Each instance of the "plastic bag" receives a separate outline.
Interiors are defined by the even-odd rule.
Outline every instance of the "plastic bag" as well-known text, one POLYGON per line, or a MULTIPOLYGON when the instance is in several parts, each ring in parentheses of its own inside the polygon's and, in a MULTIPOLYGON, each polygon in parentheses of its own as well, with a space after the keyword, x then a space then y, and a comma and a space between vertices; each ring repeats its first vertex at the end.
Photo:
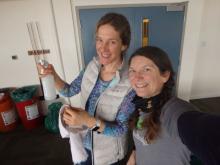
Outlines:
POLYGON ((16 89, 12 91, 11 92, 10 94, 12 98, 15 102, 20 102, 25 101, 31 99, 32 99, 35 94, 37 90, 37 86, 35 85, 31 86, 27 86, 16 89))
POLYGON ((51 104, 48 107, 48 114, 45 118, 44 122, 45 128, 49 131, 53 133, 59 133, 58 120, 59 115, 59 111, 60 109, 63 104, 62 102, 55 102, 51 104))

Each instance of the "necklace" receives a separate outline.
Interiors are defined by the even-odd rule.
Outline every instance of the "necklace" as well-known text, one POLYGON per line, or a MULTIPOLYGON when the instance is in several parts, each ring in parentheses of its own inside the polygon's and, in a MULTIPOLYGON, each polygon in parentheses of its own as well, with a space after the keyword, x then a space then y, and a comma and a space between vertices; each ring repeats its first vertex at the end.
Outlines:
POLYGON ((159 94, 150 98, 143 98, 136 95, 132 102, 135 104, 136 110, 138 110, 138 119, 136 124, 136 128, 138 129, 142 129, 143 127, 144 120, 146 117, 147 116, 151 113, 152 113, 153 110, 157 110, 160 105, 160 100, 161 95, 159 94))

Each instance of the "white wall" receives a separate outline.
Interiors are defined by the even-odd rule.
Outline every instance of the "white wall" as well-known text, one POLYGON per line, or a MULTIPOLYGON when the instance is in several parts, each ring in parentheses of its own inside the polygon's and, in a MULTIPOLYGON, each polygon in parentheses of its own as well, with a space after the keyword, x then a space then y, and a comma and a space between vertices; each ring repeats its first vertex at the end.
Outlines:
POLYGON ((58 46, 56 41, 56 37, 50 0, 16 0, 4 1, 0 0, 0 69, 0 88, 7 87, 17 87, 26 85, 39 84, 39 79, 37 73, 36 67, 33 56, 28 56, 27 51, 32 50, 31 43, 29 37, 27 28, 26 23, 31 21, 35 21, 39 22, 41 30, 43 35, 42 36, 45 44, 45 48, 50 49, 51 53, 48 56, 49 62, 53 63, 58 71, 62 75, 62 70, 59 58, 58 46), (15 55, 19 56, 17 60, 12 60, 11 55, 15 55))
POLYGON ((220 96, 220 47, 219 43, 220 35, 220 1, 218 0, 206 0, 205 2, 204 9, 202 17, 202 21, 200 33, 200 39, 195 67, 194 71, 194 75, 191 94, 191 98, 199 98, 220 96))
MULTIPOLYGON (((48 56, 49 62, 53 64, 56 70, 61 77, 62 78, 69 82, 79 73, 79 68, 77 56, 75 52, 75 47, 73 27, 71 6, 70 1, 66 0, 62 1, 54 0, 58 2, 52 4, 53 0, 1 0, 0 1, 0 88, 11 87, 18 87, 40 83, 38 78, 37 71, 33 56, 28 56, 27 51, 32 49, 26 24, 27 22, 36 21, 40 24, 42 35, 46 49, 50 49, 51 52, 48 56), (18 60, 12 60, 11 55, 18 55, 18 60), (59 23, 57 25, 57 19, 59 23)), ((78 96, 70 100, 76 106, 80 106, 80 98, 78 96)))

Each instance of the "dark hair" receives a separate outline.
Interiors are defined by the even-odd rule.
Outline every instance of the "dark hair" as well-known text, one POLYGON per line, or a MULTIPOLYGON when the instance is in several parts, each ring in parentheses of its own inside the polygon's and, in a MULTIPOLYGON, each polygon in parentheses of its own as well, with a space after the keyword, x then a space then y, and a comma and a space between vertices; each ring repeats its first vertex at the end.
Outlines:
MULTIPOLYGON (((151 142, 156 139, 159 135, 160 131, 160 119, 161 109, 166 102, 171 98, 173 90, 174 84, 175 86, 174 76, 174 72, 169 58, 166 52, 161 49, 157 47, 151 46, 146 46, 136 50, 131 56, 129 60, 129 65, 134 57, 139 56, 141 56, 149 59, 153 61, 155 65, 159 68, 160 73, 162 74, 168 71, 170 72, 170 76, 168 80, 164 85, 160 94, 160 99, 159 104, 157 107, 157 109, 153 109, 152 113, 150 114, 149 118, 146 118, 144 122, 144 127, 147 127, 147 131, 145 135, 145 139, 149 142, 151 142)), ((137 110, 136 113, 138 113, 137 110)))
MULTIPOLYGON (((112 26, 118 32, 119 32, 121 40, 122 40, 122 44, 127 46, 127 48, 128 48, 130 44, 131 34, 130 25, 127 19, 124 15, 116 13, 108 13, 101 17, 101 18, 98 22, 96 26, 96 32, 97 32, 100 26, 108 24, 112 26)), ((126 51, 125 49, 124 53, 126 51)))

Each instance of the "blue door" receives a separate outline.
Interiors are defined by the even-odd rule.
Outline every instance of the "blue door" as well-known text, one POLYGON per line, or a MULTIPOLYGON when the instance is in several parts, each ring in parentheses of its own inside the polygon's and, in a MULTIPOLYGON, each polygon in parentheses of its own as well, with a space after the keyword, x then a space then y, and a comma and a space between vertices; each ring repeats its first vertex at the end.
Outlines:
POLYGON ((106 13, 111 12, 115 12, 120 13, 126 16, 131 26, 131 33, 132 31, 130 47, 127 52, 126 57, 128 58, 137 48, 141 47, 142 39, 142 20, 145 18, 149 19, 149 45, 157 46, 165 50, 168 54, 171 59, 175 72, 177 72, 179 61, 182 34, 184 17, 184 11, 173 11, 169 12, 166 10, 166 6, 158 6, 156 7, 140 7, 118 8, 114 8, 108 9, 110 8, 92 9, 80 9, 79 13, 80 17, 81 28, 81 32, 83 47, 83 52, 85 65, 87 65, 90 60, 96 55, 95 44, 95 30, 96 24, 101 17, 106 13))

